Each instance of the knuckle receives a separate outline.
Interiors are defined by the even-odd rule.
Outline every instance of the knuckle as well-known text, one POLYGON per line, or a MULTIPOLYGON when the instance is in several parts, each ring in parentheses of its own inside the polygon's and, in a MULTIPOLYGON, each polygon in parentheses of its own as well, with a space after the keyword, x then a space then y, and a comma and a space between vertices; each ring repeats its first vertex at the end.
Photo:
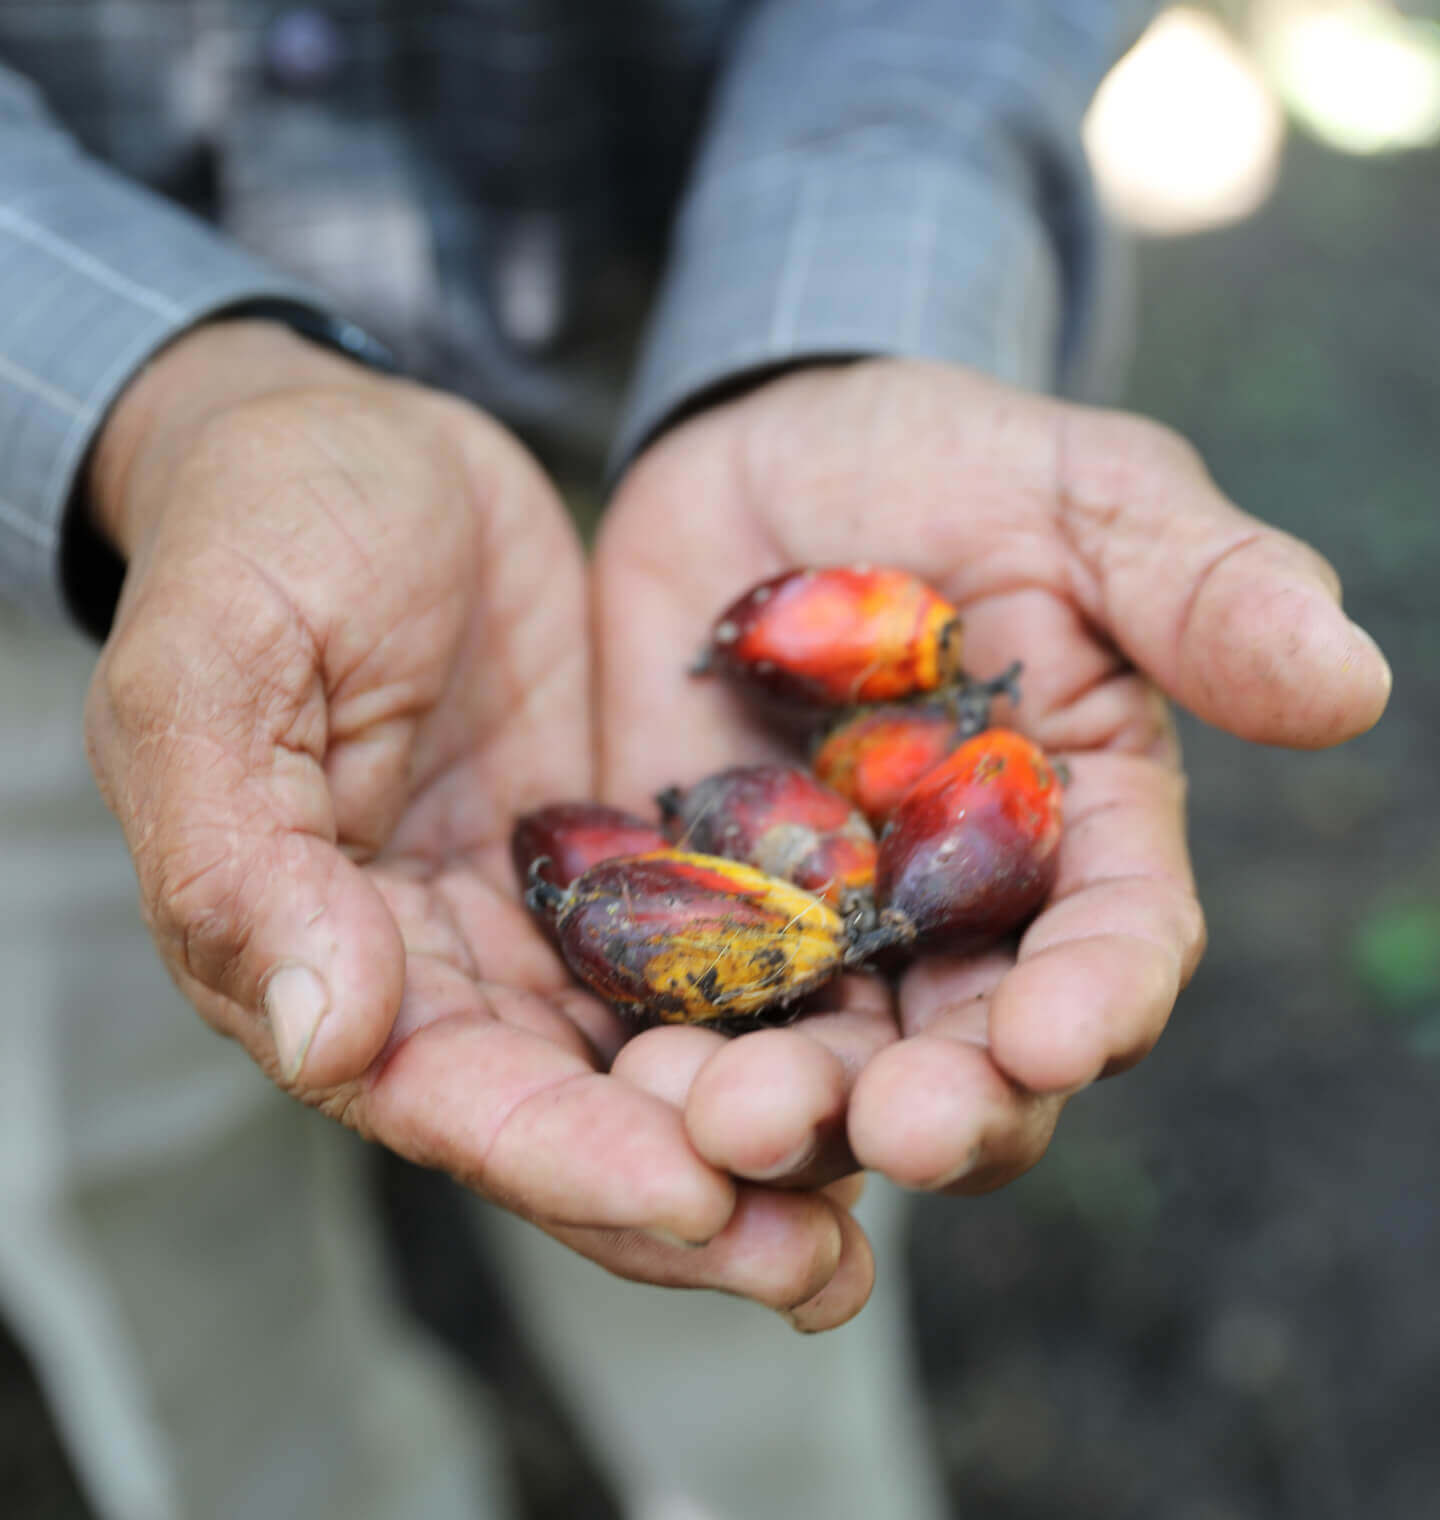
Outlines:
POLYGON ((182 972, 209 987, 229 984, 248 937, 243 910, 252 874, 226 830, 192 834, 182 842, 137 849, 136 863, 140 876, 146 921, 153 935, 166 947, 182 972))
POLYGON ((1062 495, 1067 504, 1087 515, 1117 516, 1133 503, 1150 501, 1171 486, 1177 477, 1207 474, 1201 457, 1190 441, 1170 426, 1132 412, 1084 413, 1084 421, 1073 420, 1067 425, 1063 454, 1062 495))
POLYGON ((354 1132, 367 1141, 374 1142, 377 1136, 366 1120, 365 1110, 358 1087, 352 1083, 322 1088, 307 1088, 303 1071, 297 1082, 286 1084, 288 1091, 335 1122, 354 1132))
POLYGON ((122 730, 144 730, 162 719, 166 710, 166 673, 169 662, 165 642, 148 637, 143 628, 132 623, 130 627, 114 635, 102 655, 92 683, 92 693, 96 703, 104 708, 122 730))
POLYGON ((1198 967, 1208 947, 1208 927, 1202 905, 1194 894, 1187 894, 1181 905, 1181 958, 1180 987, 1187 985, 1198 967))
POLYGON ((1167 424, 1134 413, 1123 413, 1115 418, 1115 432, 1112 445, 1120 463, 1131 471, 1137 482, 1154 483, 1181 474, 1205 473, 1205 467, 1197 449, 1185 436, 1167 424))
POLYGON ((1298 561, 1301 567, 1308 571, 1328 589, 1337 602, 1342 599, 1343 585, 1339 572, 1331 561, 1310 543, 1283 530, 1267 526, 1260 540, 1266 553, 1278 558, 1298 561))

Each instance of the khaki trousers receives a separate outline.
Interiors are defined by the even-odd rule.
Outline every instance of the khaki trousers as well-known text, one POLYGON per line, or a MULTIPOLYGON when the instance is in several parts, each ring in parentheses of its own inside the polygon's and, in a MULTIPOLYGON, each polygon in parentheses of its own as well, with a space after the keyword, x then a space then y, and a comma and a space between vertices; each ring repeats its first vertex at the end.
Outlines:
MULTIPOLYGON (((390 1296, 355 1139, 277 1092, 238 1049, 211 1034, 168 982, 140 922, 129 858, 84 764, 79 717, 94 650, 76 637, 0 615, 0 1309, 29 1352, 88 1495, 102 1520, 502 1520, 514 1514, 488 1390, 477 1385, 404 1319, 390 1296)), ((475 1217, 521 1326, 634 1516, 649 1520, 936 1520, 943 1514, 907 1349, 900 1196, 873 1183, 861 1211, 878 1248, 881 1289, 854 1325, 808 1341, 759 1308, 720 1296, 670 1293, 616 1281, 514 1219, 477 1204, 475 1217)))

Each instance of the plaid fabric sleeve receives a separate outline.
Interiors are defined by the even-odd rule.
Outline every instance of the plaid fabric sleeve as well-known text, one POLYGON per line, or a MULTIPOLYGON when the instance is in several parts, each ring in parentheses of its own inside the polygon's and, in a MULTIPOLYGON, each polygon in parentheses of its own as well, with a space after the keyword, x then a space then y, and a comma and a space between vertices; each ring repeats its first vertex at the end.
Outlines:
POLYGON ((663 423, 738 377, 809 358, 894 354, 956 361, 1033 389, 1059 386, 1086 321, 1099 230, 1080 143, 1080 120, 1105 69, 1136 35, 1152 6, 1103 0, 768 0, 741 34, 719 87, 706 142, 676 224, 670 265, 648 332, 612 463, 618 469, 663 423))
MULTIPOLYGON (((81 603, 113 597, 115 577, 92 565, 75 565, 76 547, 67 543, 66 511, 85 459, 110 408, 128 381, 154 353, 184 330, 205 318, 251 306, 367 359, 373 357, 366 334, 328 313, 312 292, 250 258, 199 222, 85 156, 47 113, 30 84, 0 65, 0 454, 0 596, 56 617, 68 612, 93 631, 103 628, 109 608, 81 603)), ((82 557, 104 554, 98 541, 85 543, 82 557)))

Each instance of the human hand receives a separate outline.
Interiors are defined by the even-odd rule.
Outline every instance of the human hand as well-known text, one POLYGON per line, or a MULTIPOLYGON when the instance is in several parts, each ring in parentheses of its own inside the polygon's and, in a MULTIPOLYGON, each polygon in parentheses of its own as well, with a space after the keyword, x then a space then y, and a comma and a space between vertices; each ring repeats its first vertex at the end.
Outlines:
POLYGON ((728 1042, 700 1030, 657 1030, 626 1047, 614 1069, 642 1083, 663 1042, 688 1045, 687 1125, 701 1154, 738 1175, 824 1180, 859 1164, 913 1187, 973 1193, 1006 1183, 1043 1155, 1065 1097, 1102 1075, 1129 1067, 1151 1048, 1201 954, 1205 935, 1184 839, 1184 784, 1166 696, 1249 741, 1320 748, 1359 734, 1378 719, 1389 693, 1389 671, 1372 641, 1342 615, 1335 572, 1308 546, 1241 513, 1218 493, 1191 447, 1164 428, 1137 418, 1027 395, 958 368, 902 360, 792 373, 674 427, 637 460, 619 486, 597 553, 601 794, 631 806, 665 784, 687 784, 722 766, 783 753, 721 685, 685 675, 716 613, 749 585, 792 565, 872 562, 912 569, 952 599, 964 613, 967 669, 984 678, 1021 659, 1023 701, 1010 719, 1070 765, 1058 881, 1048 904, 1012 950, 919 960, 901 979, 894 1007, 876 980, 848 979, 831 1012, 728 1042))
POLYGON ((855 1192, 785 1194, 738 1183, 695 1153, 674 1105, 604 1070, 624 1036, 614 1016, 576 989, 521 907, 506 848, 513 816, 536 802, 591 792, 589 637, 583 565, 572 528, 540 472, 504 431, 463 403, 366 372, 268 323, 226 323, 179 340, 129 389, 104 430, 89 480, 97 519, 128 560, 125 589, 89 695, 86 733, 96 776, 133 853, 146 919, 175 981, 206 1018, 291 1093, 410 1159, 445 1171, 622 1275, 671 1284, 719 1287, 791 1311, 806 1329, 841 1323, 863 1304, 871 1280, 868 1246, 847 1210, 855 1192))

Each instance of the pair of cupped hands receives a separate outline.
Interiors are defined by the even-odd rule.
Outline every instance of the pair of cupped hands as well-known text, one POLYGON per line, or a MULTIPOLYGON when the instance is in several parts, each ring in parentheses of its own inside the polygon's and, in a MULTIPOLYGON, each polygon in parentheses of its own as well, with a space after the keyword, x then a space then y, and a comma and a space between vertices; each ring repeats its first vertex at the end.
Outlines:
POLYGON ((1380 651, 1340 610, 1337 576, 1315 551, 1231 506, 1185 442, 1147 421, 1025 394, 960 368, 884 359, 793 371, 677 424, 648 447, 619 483, 590 566, 545 475, 501 427, 461 401, 363 369, 267 322, 197 328, 132 383, 105 428, 89 474, 92 512, 129 561, 123 595, 91 689, 86 725, 93 768, 132 850, 148 925, 171 972, 201 1014, 293 1095, 419 1164, 436 1167, 623 1277, 747 1295, 813 1332, 842 1324, 862 1307, 874 1277, 870 1247, 851 1213, 865 1169, 932 1193, 969 1194, 1004 1184, 1039 1159, 1068 1095, 1144 1056, 1201 954, 1205 934, 1185 845, 1183 775, 1167 698, 1247 740, 1315 748, 1339 742, 1377 721, 1390 678, 1380 651), (525 913, 507 849, 515 815, 544 802, 594 797, 645 809, 659 787, 783 752, 718 683, 686 674, 715 615, 745 587, 786 567, 871 562, 916 570, 962 609, 968 669, 982 678, 1023 660, 1023 701, 1012 718, 1071 770, 1057 888, 1015 950, 921 960, 897 981, 847 976, 800 1022, 731 1039, 693 1025, 634 1032, 577 986, 525 913))

